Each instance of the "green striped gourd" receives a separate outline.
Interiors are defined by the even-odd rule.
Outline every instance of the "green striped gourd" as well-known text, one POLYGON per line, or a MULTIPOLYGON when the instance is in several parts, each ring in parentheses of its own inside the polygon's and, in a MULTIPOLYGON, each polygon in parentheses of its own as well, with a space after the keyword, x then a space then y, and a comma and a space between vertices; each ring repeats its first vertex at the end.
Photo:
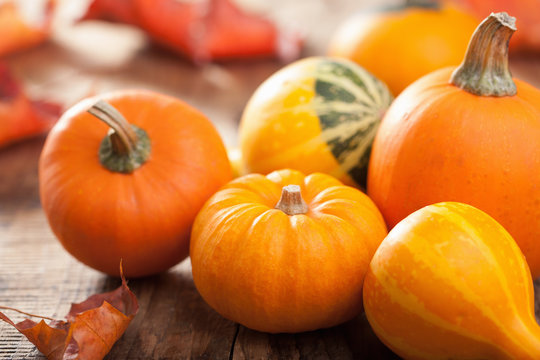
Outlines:
POLYGON ((540 328, 534 318, 534 293, 531 275, 524 257, 515 241, 503 227, 487 214, 469 205, 453 202, 448 202, 427 206, 413 213, 396 225, 383 241, 372 259, 363 287, 364 307, 367 318, 378 337, 390 348, 402 358, 431 360, 444 359, 529 360, 540 359, 540 328))
POLYGON ((240 141, 243 171, 248 172, 266 173, 283 168, 292 168, 306 173, 321 172, 329 174, 339 179, 346 184, 365 186, 365 182, 371 145, 382 116, 392 101, 392 97, 386 85, 355 63, 349 60, 326 57, 311 57, 294 62, 274 74, 261 84, 252 96, 244 111, 240 126, 240 141))

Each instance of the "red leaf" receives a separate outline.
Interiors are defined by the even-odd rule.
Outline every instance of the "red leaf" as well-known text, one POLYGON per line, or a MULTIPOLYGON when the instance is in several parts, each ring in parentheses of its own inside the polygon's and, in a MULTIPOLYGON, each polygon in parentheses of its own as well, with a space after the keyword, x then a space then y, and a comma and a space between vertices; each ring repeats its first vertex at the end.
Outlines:
POLYGON ((38 323, 28 319, 15 324, 7 316, 0 312, 0 319, 10 324, 27 337, 48 359, 55 360, 77 359, 81 360, 90 359, 102 359, 110 350, 114 344, 123 334, 138 310, 138 303, 136 297, 128 288, 124 277, 122 275, 122 286, 111 292, 94 295, 83 302, 78 304, 73 304, 67 316, 67 322, 63 321, 52 320, 48 325, 42 320, 38 323))
POLYGON ((53 103, 42 101, 33 101, 25 95, 20 85, 11 74, 8 68, 5 64, 0 63, 0 147, 4 146, 21 139, 43 133, 49 130, 58 118, 61 112, 61 106, 53 103))
POLYGON ((298 34, 289 34, 282 32, 271 20, 244 11, 228 0, 187 1, 169 0, 93 0, 93 1, 84 19, 97 18, 136 25, 144 30, 156 41, 187 56, 197 62, 234 58, 244 58, 266 56, 277 56, 290 61, 300 55, 301 39, 298 34))

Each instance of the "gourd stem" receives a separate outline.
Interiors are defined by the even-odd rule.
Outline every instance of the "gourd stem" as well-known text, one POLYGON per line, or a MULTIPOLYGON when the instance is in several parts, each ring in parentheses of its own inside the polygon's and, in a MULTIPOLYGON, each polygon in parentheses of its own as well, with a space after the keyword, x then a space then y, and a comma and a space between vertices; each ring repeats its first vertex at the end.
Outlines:
POLYGON ((482 22, 475 31, 470 42, 463 62, 453 73, 450 80, 452 84, 472 94, 482 96, 514 96, 517 91, 508 64, 508 43, 515 30, 515 19, 504 12, 500 13, 493 13, 482 22))
POLYGON ((136 147, 138 139, 137 134, 121 113, 109 104, 102 100, 99 100, 87 111, 107 124, 111 129, 108 135, 111 141, 113 149, 116 154, 128 154, 133 152, 136 147))
POLYGON ((296 185, 287 185, 282 188, 281 198, 276 205, 275 208, 280 210, 284 212, 288 215, 296 215, 303 214, 307 213, 309 209, 308 206, 303 199, 301 195, 301 190, 300 186, 296 185))

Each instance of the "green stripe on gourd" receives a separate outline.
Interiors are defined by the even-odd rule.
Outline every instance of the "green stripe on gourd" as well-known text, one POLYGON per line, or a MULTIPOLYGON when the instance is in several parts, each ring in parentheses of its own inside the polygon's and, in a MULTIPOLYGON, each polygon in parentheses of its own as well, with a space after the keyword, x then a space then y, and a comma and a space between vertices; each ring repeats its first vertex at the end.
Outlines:
POLYGON ((393 99, 386 85, 359 66, 346 60, 333 60, 329 59, 319 64, 316 71, 314 108, 319 120, 322 131, 321 137, 328 145, 333 155, 341 166, 342 170, 349 174, 354 181, 362 186, 366 185, 367 168, 373 140, 383 115, 393 99))

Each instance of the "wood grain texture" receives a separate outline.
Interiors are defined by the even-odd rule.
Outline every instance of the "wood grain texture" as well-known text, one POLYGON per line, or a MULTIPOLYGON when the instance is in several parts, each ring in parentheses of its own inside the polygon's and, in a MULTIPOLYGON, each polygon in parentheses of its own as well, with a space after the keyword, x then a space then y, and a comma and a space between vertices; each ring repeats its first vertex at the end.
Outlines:
MULTIPOLYGON (((256 87, 284 64, 273 60, 216 64, 197 67, 163 50, 149 46, 141 33, 127 27, 92 22, 66 33, 58 33, 52 41, 32 50, 5 58, 32 96, 58 100, 67 107, 83 97, 100 92, 129 87, 142 87, 163 92, 180 98, 200 109, 213 121, 229 147, 237 144, 236 129, 243 107, 256 87), (105 33, 109 41, 102 41, 105 33)), ((376 337, 362 315, 338 327, 306 333, 270 335, 247 329, 221 317, 205 304, 194 287, 189 261, 185 261, 164 274, 129 281, 129 285, 140 301, 140 311, 124 335, 113 348, 106 359, 387 359, 397 359, 376 337)), ((66 253, 49 229, 39 202, 37 164, 44 139, 43 135, 0 150, 0 304, 51 317, 63 318, 72 302, 80 302, 92 294, 111 290, 119 286, 120 281, 97 272, 81 264, 66 253)), ((337 22, 359 6, 354 0, 278 2, 277 7, 283 6, 283 21, 293 21, 298 18, 304 28, 310 29, 303 56, 324 54, 327 39, 337 22)), ((0 359, 41 359, 45 358, 23 336, 2 321, 0 325, 0 359)), ((537 57, 512 60, 513 73, 540 88, 540 62, 537 57)), ((9 312, 19 322, 24 316, 9 312)), ((540 298, 537 294, 537 315, 540 304, 540 298)), ((361 4, 367 7, 373 0, 361 4)))

